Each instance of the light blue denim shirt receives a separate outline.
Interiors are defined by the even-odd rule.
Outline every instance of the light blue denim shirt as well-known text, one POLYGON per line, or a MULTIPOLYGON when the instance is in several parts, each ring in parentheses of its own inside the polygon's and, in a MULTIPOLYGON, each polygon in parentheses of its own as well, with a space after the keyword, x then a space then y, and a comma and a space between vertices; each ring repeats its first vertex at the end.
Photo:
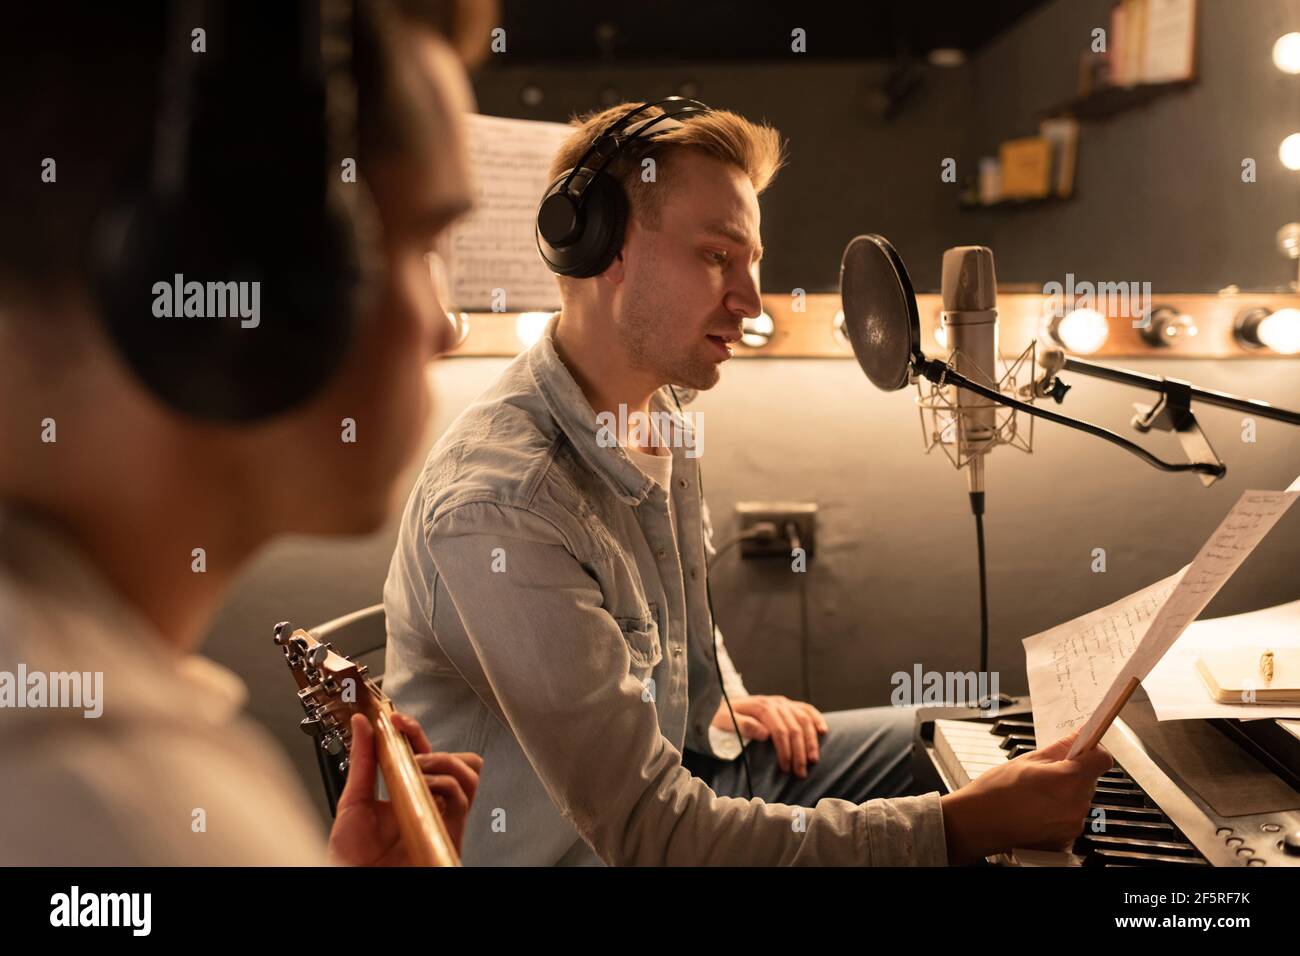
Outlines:
MULTIPOLYGON (((683 746, 729 759, 739 746, 708 729, 721 700, 705 586, 707 520, 699 485, 699 459, 674 446, 671 495, 643 473, 621 448, 600 441, 596 415, 554 349, 554 320, 539 341, 510 364, 495 383, 457 418, 431 452, 406 506, 384 593, 388 632, 385 688, 399 708, 419 720, 436 750, 481 752, 485 763, 463 842, 465 864, 945 864, 947 856, 938 794, 866 802, 824 799, 811 809, 717 796, 680 764, 683 746)), ((718 635, 719 659, 731 695, 745 692, 718 635)), ((673 414, 676 426, 690 432, 665 391, 652 398, 652 411, 673 414)))

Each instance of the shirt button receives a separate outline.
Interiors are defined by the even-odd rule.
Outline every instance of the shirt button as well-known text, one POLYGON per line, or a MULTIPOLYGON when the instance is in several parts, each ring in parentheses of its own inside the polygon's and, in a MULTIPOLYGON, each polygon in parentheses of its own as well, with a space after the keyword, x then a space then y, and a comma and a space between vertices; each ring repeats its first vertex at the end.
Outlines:
POLYGON ((692 580, 698 579, 698 569, 694 567, 689 569, 689 573, 692 580))
POLYGON ((676 645, 673 649, 673 655, 680 658, 682 651, 681 645, 676 645))
POLYGON ((667 553, 665 548, 661 548, 657 549, 656 554, 657 558, 661 559, 665 558, 667 553))
POLYGON ((688 480, 683 477, 679 477, 678 482, 679 487, 684 489, 688 487, 688 480))

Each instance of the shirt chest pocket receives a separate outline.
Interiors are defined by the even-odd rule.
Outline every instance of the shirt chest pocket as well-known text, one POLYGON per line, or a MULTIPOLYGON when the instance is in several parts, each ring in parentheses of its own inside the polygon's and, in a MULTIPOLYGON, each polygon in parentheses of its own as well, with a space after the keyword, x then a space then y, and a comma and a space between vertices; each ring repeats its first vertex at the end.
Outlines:
POLYGON ((620 617, 616 619, 628 649, 632 667, 636 669, 651 670, 662 660, 662 648, 653 605, 649 605, 649 615, 634 617, 620 617))

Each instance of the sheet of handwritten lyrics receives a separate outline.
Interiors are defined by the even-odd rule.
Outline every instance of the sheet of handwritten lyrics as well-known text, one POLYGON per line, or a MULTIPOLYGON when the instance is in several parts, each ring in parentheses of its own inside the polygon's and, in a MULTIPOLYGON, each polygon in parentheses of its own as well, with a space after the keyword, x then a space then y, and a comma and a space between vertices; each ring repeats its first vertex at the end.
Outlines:
POLYGON ((1085 723, 1133 655, 1155 617, 1188 567, 1134 594, 1024 640, 1028 681, 1033 707, 1036 738, 1045 745, 1085 723))
POLYGON ((1024 640, 1030 691, 1034 706, 1036 737, 1048 743, 1076 728, 1082 728, 1071 757, 1105 730, 1135 686, 1145 677, 1184 630, 1195 620, 1300 494, 1299 478, 1285 491, 1245 491, 1198 552, 1192 562, 1174 574, 1108 606, 1024 640))

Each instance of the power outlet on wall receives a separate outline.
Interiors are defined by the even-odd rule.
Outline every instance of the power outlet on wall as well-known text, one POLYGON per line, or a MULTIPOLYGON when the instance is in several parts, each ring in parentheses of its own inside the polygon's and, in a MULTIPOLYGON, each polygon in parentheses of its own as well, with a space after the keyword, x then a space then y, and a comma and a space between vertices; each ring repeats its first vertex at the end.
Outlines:
POLYGON ((737 503, 735 508, 739 532, 743 535, 769 522, 776 528, 776 535, 760 535, 742 539, 740 546, 742 558, 791 557, 791 542, 786 530, 790 525, 794 527, 799 546, 805 551, 808 560, 812 559, 815 549, 817 504, 808 502, 751 501, 737 503))

